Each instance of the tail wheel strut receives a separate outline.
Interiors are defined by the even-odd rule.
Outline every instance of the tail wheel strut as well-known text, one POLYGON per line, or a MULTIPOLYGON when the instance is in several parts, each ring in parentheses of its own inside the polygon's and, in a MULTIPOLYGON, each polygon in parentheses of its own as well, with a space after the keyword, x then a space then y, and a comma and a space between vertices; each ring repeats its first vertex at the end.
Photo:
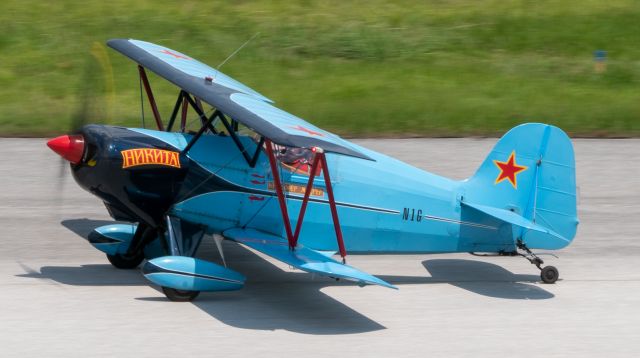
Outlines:
POLYGON ((547 284, 553 284, 558 280, 559 276, 559 272, 557 268, 553 266, 544 266, 544 261, 530 250, 522 241, 523 240, 517 239, 517 248, 524 251, 524 253, 517 253, 521 256, 528 260, 532 264, 536 265, 537 268, 541 270, 540 276, 542 281, 547 284))

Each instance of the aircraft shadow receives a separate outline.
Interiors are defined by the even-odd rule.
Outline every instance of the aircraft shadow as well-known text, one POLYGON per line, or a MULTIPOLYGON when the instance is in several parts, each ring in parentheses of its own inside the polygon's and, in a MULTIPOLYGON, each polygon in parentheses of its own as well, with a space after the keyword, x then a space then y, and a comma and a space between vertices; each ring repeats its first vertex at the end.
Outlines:
POLYGON ((144 278, 138 270, 120 270, 113 267, 109 264, 88 264, 90 265, 72 266, 42 266, 38 270, 22 265, 26 273, 17 275, 16 276, 20 277, 51 280, 62 284, 76 286, 148 286, 149 282, 144 278))
MULTIPOLYGON (((225 242, 224 247, 226 259, 230 268, 246 274, 247 280, 244 288, 239 291, 203 293, 192 303, 198 308, 224 323, 239 328, 261 330, 273 330, 282 329, 294 332, 317 335, 334 334, 351 334, 375 331, 387 328, 346 305, 323 293, 321 288, 338 285, 352 285, 348 283, 338 282, 322 278, 313 279, 309 274, 299 271, 283 271, 246 248, 231 242, 225 242)), ((212 241, 204 241, 198 256, 220 263, 218 259, 218 253, 212 241)))
POLYGON ((536 300, 554 298, 553 294, 534 284, 540 281, 539 275, 515 274, 498 265, 482 261, 458 259, 433 259, 423 261, 422 264, 432 277, 384 276, 378 276, 382 279, 396 285, 405 284, 432 284, 447 283, 474 293, 490 297, 508 299, 536 300))
MULTIPOLYGON (((265 261, 256 257, 256 263, 249 265, 237 264, 232 267, 241 272, 256 272, 246 270, 262 270, 259 280, 252 279, 239 291, 225 292, 202 293, 192 304, 216 319, 228 325, 239 328, 261 330, 275 330, 280 329, 294 332, 317 335, 330 334, 353 334, 386 329, 383 326, 320 291, 323 287, 339 284, 324 280, 313 282, 307 274, 285 272, 273 267, 265 261), (267 281, 256 282, 263 279, 267 281)), ((24 266, 25 273, 16 276, 21 277, 51 280, 64 285, 81 286, 150 286, 149 282, 144 278, 138 270, 117 270, 109 264, 92 264, 79 266, 44 266, 37 270, 24 266)), ((160 291, 157 296, 135 298, 139 300, 164 302, 168 305, 179 304, 168 301, 160 291)))
MULTIPOLYGON (((284 330, 301 333, 318 335, 331 334, 355 334, 385 329, 385 327, 340 302, 321 292, 322 287, 353 284, 332 281, 324 278, 314 279, 307 273, 282 271, 244 247, 231 242, 224 242, 225 256, 230 268, 246 274, 248 279, 244 288, 238 291, 224 292, 202 293, 192 304, 219 321, 237 328, 261 330, 284 330)), ((21 277, 50 280, 62 284, 76 286, 150 286, 149 282, 142 276, 139 270, 119 270, 106 263, 75 266, 44 266, 37 269, 22 265, 25 273, 16 276, 21 277)), ((63 221, 62 225, 83 238, 95 227, 112 223, 113 221, 76 219, 63 221)), ((204 240, 199 251, 198 256, 221 264, 219 255, 212 240, 204 240)), ((168 305, 179 304, 167 301, 163 294, 159 292, 157 296, 135 298, 139 300, 164 302, 168 305)))
MULTIPOLYGON (((337 334, 351 334, 376 331, 385 327, 340 302, 321 292, 321 288, 339 285, 352 286, 352 283, 331 281, 324 278, 314 279, 311 275, 298 271, 293 272, 280 270, 251 251, 235 243, 224 242, 225 255, 230 268, 246 274, 248 278, 245 287, 239 291, 203 293, 192 304, 219 321, 237 328, 261 330, 283 330, 314 335, 337 334)), ((514 274, 497 265, 481 261, 454 259, 423 260, 423 265, 431 276, 379 276, 394 285, 447 283, 484 296, 509 299, 551 299, 554 295, 533 284, 539 280, 538 276, 514 274)), ((52 280, 61 284, 77 286, 149 286, 148 281, 136 270, 119 270, 106 263, 77 266, 44 266, 37 270, 23 266, 26 273, 17 276, 52 280)), ((84 238, 93 228, 113 222, 100 220, 76 219, 62 221, 63 226, 84 238)), ((220 263, 219 255, 212 240, 205 240, 197 256, 220 263)), ((140 300, 165 302, 171 305, 160 292, 157 296, 135 298, 140 300)))
POLYGON ((95 220, 84 218, 80 219, 70 219, 61 221, 61 225, 73 232, 79 236, 86 239, 89 233, 95 228, 101 226, 117 223, 117 221, 99 220, 95 220))

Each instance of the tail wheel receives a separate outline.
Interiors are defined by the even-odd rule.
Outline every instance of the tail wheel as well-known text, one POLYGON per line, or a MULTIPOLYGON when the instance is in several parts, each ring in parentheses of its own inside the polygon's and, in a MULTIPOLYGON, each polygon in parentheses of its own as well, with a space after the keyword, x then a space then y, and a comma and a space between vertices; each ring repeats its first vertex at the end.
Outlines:
POLYGON ((555 283, 559 277, 559 273, 557 269, 553 266, 546 266, 541 269, 541 278, 544 283, 551 284, 555 283))
POLYGON ((110 263, 115 267, 119 269, 133 269, 139 266, 139 264, 143 261, 144 257, 144 253, 142 251, 132 256, 120 254, 110 255, 108 254, 106 255, 110 263))
POLYGON ((169 300, 175 302, 188 302, 193 300, 199 295, 200 291, 196 291, 180 290, 175 289, 166 287, 162 287, 162 291, 169 300))

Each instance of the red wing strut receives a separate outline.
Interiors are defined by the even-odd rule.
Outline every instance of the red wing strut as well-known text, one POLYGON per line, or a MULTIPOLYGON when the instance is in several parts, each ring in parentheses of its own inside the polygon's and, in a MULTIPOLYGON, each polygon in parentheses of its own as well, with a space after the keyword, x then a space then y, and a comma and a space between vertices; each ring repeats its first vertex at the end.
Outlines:
POLYGON ((271 141, 267 139, 265 141, 267 154, 274 179, 274 185, 278 199, 286 232, 288 244, 291 250, 294 250, 297 246, 298 239, 315 176, 316 171, 321 165, 323 173, 333 222, 340 254, 344 264, 347 255, 344 243, 331 183, 328 167, 324 151, 318 147, 311 148, 315 154, 310 173, 312 173, 309 177, 294 233, 292 229, 286 204, 284 191, 281 183, 276 159, 273 150, 273 146, 271 141))
POLYGON ((147 77, 146 72, 143 66, 139 65, 138 64, 138 68, 140 79, 143 84, 155 119, 159 131, 163 131, 164 127, 156 104, 154 96, 147 77))

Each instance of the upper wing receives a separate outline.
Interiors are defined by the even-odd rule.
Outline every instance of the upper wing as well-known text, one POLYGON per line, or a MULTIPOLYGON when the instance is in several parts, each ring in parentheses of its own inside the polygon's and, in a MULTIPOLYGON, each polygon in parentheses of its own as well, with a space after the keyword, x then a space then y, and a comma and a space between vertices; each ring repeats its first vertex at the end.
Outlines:
POLYGON ((243 124, 277 144, 296 147, 319 147, 327 151, 372 160, 350 143, 336 135, 321 129, 272 105, 272 101, 254 90, 211 67, 177 51, 147 42, 129 39, 115 39, 107 41, 108 45, 136 62, 218 109, 235 120, 243 124))
POLYGON ((280 237, 252 229, 245 229, 235 228, 227 230, 223 234, 225 237, 259 251, 287 264, 308 272, 335 278, 341 278, 357 282, 360 284, 374 284, 396 289, 396 287, 376 277, 352 267, 334 260, 319 252, 307 248, 300 245, 294 250, 290 250, 287 241, 280 237))

